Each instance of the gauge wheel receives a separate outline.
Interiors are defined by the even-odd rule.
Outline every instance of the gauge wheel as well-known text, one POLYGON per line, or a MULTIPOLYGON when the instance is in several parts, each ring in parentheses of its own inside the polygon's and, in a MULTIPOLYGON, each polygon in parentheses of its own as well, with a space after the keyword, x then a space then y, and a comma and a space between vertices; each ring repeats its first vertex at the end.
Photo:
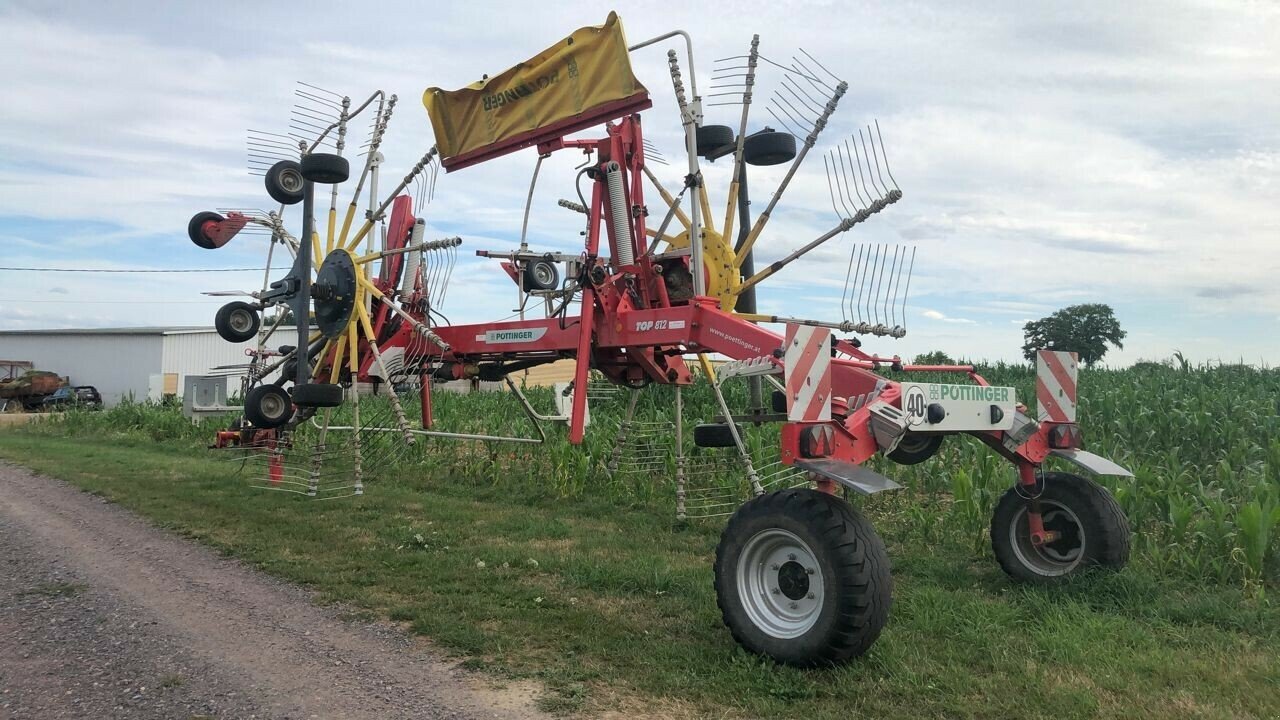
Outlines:
POLYGON ((539 291, 554 290, 559 286, 560 276, 555 263, 549 260, 541 259, 529 261, 524 268, 523 275, 525 290, 530 291, 539 291))
POLYGON ((696 145, 697 155, 705 157, 710 153, 735 142, 735 133, 732 127, 721 125, 705 125, 696 129, 696 145))
POLYGON ((763 131, 748 136, 744 141, 743 156, 745 163, 756 166, 767 166, 785 163, 794 159, 796 155, 796 138, 789 133, 777 131, 763 131))
POLYGON ((242 301, 235 301, 223 306, 217 313, 215 317, 215 328, 220 337, 229 342, 238 343, 248 341, 257 335, 261 322, 258 311, 254 306, 242 301))
POLYGON ((302 201, 304 181, 300 165, 297 161, 289 160, 283 160, 274 164, 265 174, 264 181, 267 192, 271 198, 285 205, 293 205, 302 201))
POLYGON ((323 184, 338 184, 347 180, 350 173, 349 160, 339 155, 327 153, 312 153, 302 157, 300 164, 300 172, 302 177, 313 182, 323 184))
POLYGON ((940 448, 945 436, 940 434, 906 433, 901 439, 896 447, 886 455, 890 460, 901 465, 914 465, 925 461, 934 456, 940 448))
POLYGON ((864 654, 874 643, 888 619, 892 593, 890 565, 885 546, 868 521, 844 500, 815 490, 799 488, 767 493, 747 502, 732 516, 717 547, 714 572, 717 598, 724 622, 737 642, 747 650, 795 667, 830 666, 864 654))
POLYGON ((219 223, 225 220, 223 216, 215 212, 203 211, 194 215, 189 221, 188 230, 189 239, 198 246, 204 249, 216 249, 215 244, 206 231, 206 224, 211 223, 219 223))
POLYGON ((266 429, 277 428, 287 423, 293 416, 293 405, 289 395, 283 388, 273 384, 263 384, 253 389, 246 395, 244 403, 244 416, 255 428, 266 429))
POLYGON ((1070 473, 1051 472, 1040 475, 1042 485, 1038 499, 1045 529, 1057 533, 1056 540, 1038 545, 1032 543, 1029 528, 1027 490, 1020 487, 1011 488, 1001 498, 993 514, 990 533, 993 550, 1002 569, 1013 578, 1032 583, 1053 583, 1082 573, 1092 568, 1119 569, 1127 563, 1130 550, 1130 527, 1122 509, 1106 489, 1091 480, 1070 473))
POLYGON ((314 382, 294 386, 292 394, 293 403, 301 407, 337 407, 342 404, 344 392, 342 386, 337 384, 319 383, 314 382))

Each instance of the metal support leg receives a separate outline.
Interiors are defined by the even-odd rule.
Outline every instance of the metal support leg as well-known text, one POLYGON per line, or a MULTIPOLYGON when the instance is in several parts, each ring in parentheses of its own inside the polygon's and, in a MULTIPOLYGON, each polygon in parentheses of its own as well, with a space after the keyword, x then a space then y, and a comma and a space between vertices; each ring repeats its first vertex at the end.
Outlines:
POLYGON ((682 389, 680 385, 675 385, 675 440, 676 472, 676 510, 677 520, 682 522, 687 519, 686 506, 685 469, 685 459, 683 450, 682 401, 682 389))

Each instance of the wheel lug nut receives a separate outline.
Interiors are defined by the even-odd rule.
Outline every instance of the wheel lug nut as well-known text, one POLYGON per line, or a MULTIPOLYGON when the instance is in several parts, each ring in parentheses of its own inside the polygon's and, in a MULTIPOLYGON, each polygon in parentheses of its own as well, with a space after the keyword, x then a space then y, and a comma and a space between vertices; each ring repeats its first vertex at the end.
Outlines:
POLYGON ((806 568, 805 570, 808 575, 812 575, 816 573, 814 568, 806 568))
POLYGON ((780 566, 776 563, 775 563, 770 566, 770 570, 776 571, 780 570, 780 566))
POLYGON ((779 588, 774 587, 776 588, 772 588, 771 592, 776 595, 781 593, 780 592, 779 588))
POLYGON ((795 561, 797 557, 795 553, 791 553, 789 554, 788 555, 788 559, 791 561, 795 561))
POLYGON ((790 609, 794 609, 792 610, 798 609, 798 603, 792 601, 789 605, 790 609))
POLYGON ((816 595, 812 592, 808 592, 807 597, 809 599, 815 599, 816 595))

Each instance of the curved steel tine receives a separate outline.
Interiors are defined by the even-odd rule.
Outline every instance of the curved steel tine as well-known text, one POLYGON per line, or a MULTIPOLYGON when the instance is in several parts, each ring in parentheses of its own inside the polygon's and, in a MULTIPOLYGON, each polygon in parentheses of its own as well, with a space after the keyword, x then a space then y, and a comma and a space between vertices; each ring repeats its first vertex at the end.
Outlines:
MULTIPOLYGON (((868 137, 871 137, 871 146, 872 156, 875 161, 876 170, 876 174, 879 179, 881 184, 885 189, 885 195, 887 196, 889 192, 888 184, 884 180, 882 172, 881 174, 879 155, 876 148, 875 138, 871 136, 871 126, 867 125, 867 131, 868 137)), ((879 152, 883 153, 883 147, 881 147, 879 152)))
MULTIPOLYGON (((855 298, 853 290, 855 287, 859 287, 866 256, 870 249, 868 245, 864 243, 860 243, 857 248, 857 254, 856 271, 853 278, 853 282, 849 289, 849 293, 848 302, 850 319, 856 322, 861 321, 860 308, 856 308, 854 304, 855 298)), ((851 253, 851 260, 854 254, 851 253)))
POLYGON ((794 106, 778 93, 776 91, 770 100, 783 112, 799 127, 805 130, 805 135, 812 131, 812 124, 796 117, 802 115, 794 106))
MULTIPOLYGON (((846 192, 840 181, 840 174, 837 170, 835 174, 835 187, 839 195, 839 202, 845 213, 842 215, 837 211, 838 216, 844 218, 852 218, 855 212, 850 210, 847 203, 845 202, 846 192)), ((833 169, 835 166, 834 157, 832 160, 833 169)), ((826 157, 824 157, 824 162, 826 161, 826 157)))
POLYGON ((876 133, 880 140, 881 152, 884 156, 885 166, 885 170, 893 184, 895 189, 899 190, 901 192, 900 187, 897 183, 891 172, 887 158, 887 154, 882 137, 880 133, 880 129, 878 123, 878 119, 875 119, 875 125, 876 133))
MULTIPOLYGON (((854 189, 860 203, 856 206, 860 209, 864 209, 870 205, 869 201, 863 198, 862 191, 858 188, 857 179, 857 173, 846 170, 850 174, 848 175, 852 180, 854 189)), ((849 149, 847 139, 844 144, 843 151, 839 145, 837 147, 841 152, 842 168, 845 161, 844 155, 844 151, 849 149)), ((852 168, 853 162, 852 151, 848 159, 850 168, 852 168)))
POLYGON ((824 169, 826 174, 826 178, 828 183, 829 195, 832 205, 833 211, 838 217, 842 217, 840 211, 837 207, 835 199, 835 192, 830 169, 828 162, 828 157, 824 154, 824 169))
POLYGON ((852 148, 857 160, 858 174, 862 181, 863 188, 867 193, 869 199, 868 210, 875 199, 875 193, 872 192, 872 187, 868 184, 866 175, 863 171, 864 160, 858 152, 858 144, 856 139, 851 136, 852 148))
POLYGON ((890 327, 896 324, 896 303, 890 304, 890 293, 894 291, 895 284, 899 269, 899 258, 901 246, 895 244, 892 264, 889 273, 889 282, 885 290, 883 297, 883 301, 885 309, 885 315, 890 321, 890 327))
POLYGON ((843 80, 828 70, 823 64, 802 48, 798 48, 800 52, 806 56, 811 61, 830 76, 838 84, 843 81, 843 80))
POLYGON ((807 109, 816 114, 821 114, 824 105, 812 99, 807 92, 788 76, 784 76, 779 84, 791 93, 793 97, 807 109))
POLYGON ((863 301, 868 282, 868 278, 874 274, 874 268, 879 256, 879 245, 874 245, 874 257, 869 250, 868 255, 868 259, 867 266, 862 276, 859 294, 859 301, 858 305, 860 320, 868 320, 869 312, 864 315, 864 305, 863 301))
POLYGON ((772 107, 766 106, 766 110, 784 127, 793 135, 798 136, 802 136, 802 134, 797 132, 784 120, 776 113, 774 111, 772 107))
POLYGON ((911 279, 912 277, 917 246, 912 246, 911 258, 907 273, 906 287, 904 290, 902 298, 902 313, 903 319, 901 324, 905 332, 907 321, 907 304, 911 279))
POLYGON ((872 170, 870 152, 867 150, 865 138, 860 127, 858 133, 862 144, 864 157, 867 167, 867 174, 871 179, 872 185, 876 190, 882 200, 888 193, 887 189, 882 189, 876 182, 876 177, 872 170))

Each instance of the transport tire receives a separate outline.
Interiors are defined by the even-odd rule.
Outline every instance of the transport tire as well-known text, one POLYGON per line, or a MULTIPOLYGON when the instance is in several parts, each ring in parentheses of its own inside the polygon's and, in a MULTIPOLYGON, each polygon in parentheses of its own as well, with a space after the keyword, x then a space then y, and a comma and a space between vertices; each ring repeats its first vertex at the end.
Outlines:
POLYGON ((283 160, 274 164, 266 173, 264 179, 265 188, 271 198, 285 205, 293 205, 302 201, 304 181, 300 165, 297 161, 289 160, 283 160))
POLYGON ((312 153, 302 157, 300 164, 300 170, 302 177, 315 183, 324 184, 338 184, 347 180, 350 173, 349 161, 345 158, 335 154, 325 153, 312 153))
POLYGON ((229 342, 238 343, 248 341, 256 336, 261 324, 261 320, 257 310, 254 306, 242 301, 235 301, 223 306, 217 313, 215 317, 215 328, 220 337, 229 342))
POLYGON ((254 427, 262 429, 273 429, 285 424, 293 417, 293 405, 288 393, 277 385, 265 384, 252 389, 246 396, 244 402, 244 416, 254 427))
POLYGON ((732 127, 721 125, 705 125, 696 129, 696 150, 698 155, 704 157, 710 153, 724 146, 735 142, 735 132, 732 127))
MULTIPOLYGON (((736 447, 732 432, 727 424, 712 423, 714 424, 700 424, 694 427, 694 443, 697 447, 714 448, 736 447)), ((739 425, 737 429, 740 437, 743 431, 739 425)))
POLYGON ((1091 480, 1069 473, 1050 472, 1040 475, 1043 485, 1039 498, 1045 529, 1061 533, 1059 540, 1036 547, 1031 542, 1027 519, 1028 503, 1020 487, 1011 488, 1000 499, 993 514, 990 534, 994 553, 1002 569, 1013 578, 1032 583, 1053 583, 1095 568, 1119 569, 1127 563, 1130 550, 1130 528, 1126 517, 1116 501, 1107 490, 1091 480))
POLYGON ((744 504, 731 518, 717 547, 714 573, 717 598, 724 622, 737 642, 749 651, 797 667, 828 666, 866 653, 888 620, 892 596, 890 565, 885 546, 869 522, 844 500, 815 490, 796 488, 764 494, 744 504))
POLYGON ((295 385, 292 392, 292 403, 300 407, 337 407, 342 404, 344 392, 342 386, 337 384, 319 383, 312 382, 301 385, 295 385))
POLYGON ((559 286, 560 278, 559 271, 554 262, 547 260, 532 260, 526 264, 523 271, 524 287, 525 291, 537 291, 554 290, 559 286))
POLYGON ((796 138, 789 133, 777 131, 755 133, 744 139, 743 156, 745 163, 756 166, 770 166, 789 162, 796 157, 796 138))
POLYGON ((226 219, 216 212, 204 211, 195 214, 189 221, 188 229, 189 239, 198 246, 204 249, 216 249, 212 239, 207 236, 204 229, 205 222, 221 222, 226 219))
POLYGON ((893 451, 887 454, 888 458, 899 465, 912 465, 921 463, 935 455, 941 447, 945 436, 940 434, 932 434, 912 433, 908 432, 900 441, 893 451))

